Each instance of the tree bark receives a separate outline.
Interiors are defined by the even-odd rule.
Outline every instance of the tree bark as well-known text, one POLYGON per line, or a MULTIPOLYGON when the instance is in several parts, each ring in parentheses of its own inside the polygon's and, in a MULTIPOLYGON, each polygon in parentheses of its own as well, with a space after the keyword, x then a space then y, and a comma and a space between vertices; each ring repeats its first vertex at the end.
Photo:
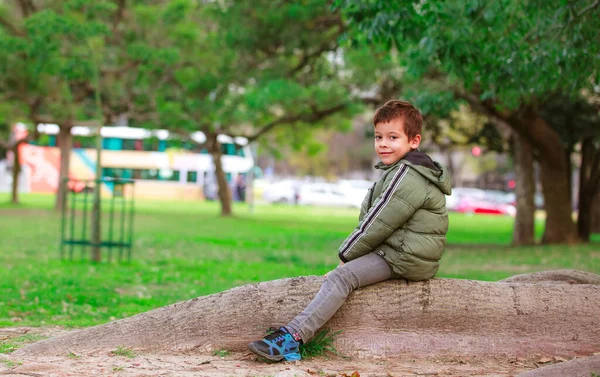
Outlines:
POLYGON ((591 227, 592 203, 593 197, 590 192, 589 188, 592 169, 593 151, 594 153, 593 142, 590 138, 587 138, 582 141, 581 148, 581 163, 579 179, 578 211, 577 226, 578 234, 582 241, 589 242, 591 227))
POLYGON ((571 180, 568 176, 568 168, 565 157, 565 149, 559 136, 546 121, 542 119, 538 112, 533 109, 529 109, 520 116, 519 127, 521 136, 526 137, 539 152, 539 158, 546 215, 545 229, 542 240, 543 244, 575 243, 579 241, 575 224, 572 217, 572 209, 570 193, 571 180))
POLYGON ((221 216, 232 216, 232 196, 227 181, 221 158, 222 156, 221 145, 218 141, 218 134, 215 132, 205 132, 207 140, 206 141, 207 148, 213 159, 218 187, 218 194, 221 205, 221 216))
POLYGON ((530 142, 533 147, 539 154, 539 160, 542 172, 542 181, 546 213, 545 231, 541 243, 573 243, 578 241, 576 227, 572 217, 570 190, 570 179, 566 179, 569 170, 566 164, 565 157, 566 150, 558 133, 543 119, 535 108, 530 106, 524 108, 517 112, 512 112, 499 110, 492 101, 482 101, 475 96, 458 92, 459 96, 467 100, 475 110, 506 124, 530 142))
POLYGON ((594 197, 592 207, 592 211, 591 232, 594 233, 600 233, 600 193, 597 193, 594 197))
POLYGON ((582 140, 581 153, 581 162, 578 203, 578 216, 577 227, 579 236, 584 242, 589 242, 592 229, 592 225, 594 210, 594 200, 598 194, 600 175, 600 150, 596 150, 592 136, 582 140))
POLYGON ((21 141, 16 141, 11 149, 12 149, 13 155, 12 180, 11 191, 12 189, 11 198, 11 203, 15 204, 19 204, 19 179, 21 171, 20 157, 19 148, 21 144, 21 141))
POLYGON ((58 189, 56 195, 55 206, 55 210, 60 211, 64 204, 66 190, 68 189, 66 181, 69 177, 70 157, 71 157, 72 145, 71 124, 59 124, 59 132, 58 137, 60 153, 60 163, 58 189))
POLYGON ((600 355, 595 355, 581 358, 578 358, 557 364, 545 366, 523 373, 518 374, 517 377, 568 377, 566 376, 575 377, 579 376, 588 377, 593 377, 598 375, 597 372, 600 371, 600 355))
MULTIPOLYGON (((407 283, 403 280, 392 280, 356 290, 324 328, 343 331, 334 338, 336 349, 343 354, 355 357, 434 356, 486 356, 531 357, 542 355, 567 357, 589 355, 600 350, 600 328, 597 323, 600 310, 600 284, 545 284, 490 282, 454 279, 433 279, 428 281, 407 283)), ((15 352, 14 356, 59 355, 108 352, 122 346, 145 352, 179 353, 184 352, 211 353, 218 349, 234 351, 245 350, 249 342, 261 338, 268 327, 286 324, 312 300, 324 279, 321 275, 277 280, 238 287, 227 291, 182 302, 103 325, 78 330, 27 346, 15 352)))
POLYGON ((524 138, 514 133, 512 138, 515 172, 516 177, 515 181, 516 207, 517 211, 514 226, 513 237, 512 244, 516 246, 535 244, 534 230, 535 214, 535 206, 534 202, 535 186, 533 149, 530 143, 524 138))

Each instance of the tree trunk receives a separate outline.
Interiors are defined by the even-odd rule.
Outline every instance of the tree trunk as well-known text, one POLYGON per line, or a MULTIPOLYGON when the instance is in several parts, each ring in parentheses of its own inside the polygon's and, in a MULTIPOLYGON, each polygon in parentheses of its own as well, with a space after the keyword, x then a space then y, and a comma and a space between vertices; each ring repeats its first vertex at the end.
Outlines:
POLYGON ((593 200, 592 209, 592 219, 591 232, 594 233, 600 233, 600 193, 597 193, 594 198, 593 200))
POLYGON ((452 187, 458 187, 457 182, 458 173, 455 169, 455 165, 454 163, 452 149, 449 147, 445 147, 447 148, 445 151, 447 162, 447 166, 448 170, 452 173, 451 176, 451 180, 452 187))
POLYGON ((12 184, 11 203, 15 204, 19 204, 19 179, 21 171, 20 157, 19 148, 21 144, 21 141, 16 141, 13 146, 12 150, 14 158, 13 157, 12 178, 12 184))
POLYGON ((570 192, 571 181, 568 175, 568 168, 565 157, 565 148, 558 134, 539 115, 537 111, 530 109, 521 116, 519 128, 521 136, 527 137, 534 147, 538 150, 540 155, 539 159, 546 214, 545 228, 542 243, 547 244, 570 243, 578 242, 576 227, 572 217, 572 210, 570 192))
POLYGON ((221 144, 217 141, 218 134, 211 132, 205 132, 207 148, 213 159, 215 170, 215 174, 218 185, 218 194, 221 205, 221 216, 232 216, 232 196, 227 181, 221 158, 222 157, 221 144))
POLYGON ((565 170, 554 165, 549 161, 541 159, 540 163, 542 184, 544 199, 544 206, 546 213, 546 217, 545 228, 542 240, 543 244, 571 243, 575 243, 579 241, 577 235, 575 225, 572 218, 571 200, 567 200, 570 182, 565 181, 565 170))
POLYGON ((597 372, 600 371, 600 354, 581 358, 577 358, 564 362, 543 366, 537 369, 523 373, 518 374, 517 377, 578 377, 576 376, 591 377, 598 376, 597 372))
POLYGON ((591 181, 592 175, 594 155, 594 149, 593 140, 590 138, 586 138, 582 141, 581 150, 581 165, 579 179, 578 212, 577 228, 578 234, 582 241, 589 242, 591 230, 592 205, 594 194, 592 191, 593 182, 591 181))
POLYGON ((71 129, 72 125, 68 124, 60 124, 58 138, 60 153, 60 164, 58 188, 56 195, 55 206, 55 210, 59 211, 62 209, 66 195, 67 186, 66 181, 69 177, 70 158, 72 149, 72 140, 71 129))
POLYGON ((535 202, 534 204, 535 186, 533 149, 530 143, 524 138, 514 133, 512 138, 516 184, 515 188, 517 213, 515 220, 512 244, 516 246, 525 245, 531 245, 535 243, 534 229, 535 213, 535 202))
MULTIPOLYGON (((363 288, 353 293, 325 327, 334 331, 343 330, 335 339, 335 347, 342 354, 358 357, 424 356, 429 357, 476 356, 538 357, 542 355, 568 357, 590 355, 600 349, 600 328, 597 323, 600 310, 600 284, 543 284, 475 281, 455 279, 433 279, 425 282, 388 281, 363 288)), ((244 351, 250 341, 261 338, 268 327, 286 324, 312 300, 325 278, 312 276, 277 280, 238 287, 227 291, 182 302, 103 325, 78 330, 30 345, 14 352, 14 356, 60 355, 107 352, 123 346, 137 351, 158 352, 178 354, 182 352, 211 353, 215 350, 244 351)))
POLYGON ((578 241, 576 227, 572 217, 570 190, 570 178, 566 179, 569 170, 565 160, 566 151, 562 140, 559 134, 542 118, 534 107, 525 107, 517 112, 509 112, 500 110, 491 102, 481 101, 466 95, 466 98, 475 109, 508 125, 522 137, 527 139, 538 153, 541 170, 543 190, 545 201, 546 217, 545 230, 541 243, 573 243, 578 241))

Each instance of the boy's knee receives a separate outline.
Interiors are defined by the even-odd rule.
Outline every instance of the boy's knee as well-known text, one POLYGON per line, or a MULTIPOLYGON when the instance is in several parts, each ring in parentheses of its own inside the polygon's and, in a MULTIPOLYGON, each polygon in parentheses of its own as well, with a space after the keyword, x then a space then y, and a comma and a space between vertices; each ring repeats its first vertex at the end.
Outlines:
POLYGON ((357 284, 356 280, 350 270, 343 267, 345 266, 341 266, 331 271, 327 276, 327 279, 333 284, 344 287, 348 289, 352 290, 357 288, 357 284))

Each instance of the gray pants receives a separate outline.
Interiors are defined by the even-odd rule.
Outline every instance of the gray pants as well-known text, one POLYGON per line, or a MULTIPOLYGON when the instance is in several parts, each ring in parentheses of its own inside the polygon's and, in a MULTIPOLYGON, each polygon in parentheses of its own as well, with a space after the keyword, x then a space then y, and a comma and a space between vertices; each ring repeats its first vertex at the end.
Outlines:
POLYGON ((355 289, 390 279, 392 275, 390 267, 382 257, 374 253, 370 253, 338 267, 329 273, 316 296, 306 308, 286 326, 290 330, 299 334, 305 343, 335 314, 345 301, 350 293, 355 289))

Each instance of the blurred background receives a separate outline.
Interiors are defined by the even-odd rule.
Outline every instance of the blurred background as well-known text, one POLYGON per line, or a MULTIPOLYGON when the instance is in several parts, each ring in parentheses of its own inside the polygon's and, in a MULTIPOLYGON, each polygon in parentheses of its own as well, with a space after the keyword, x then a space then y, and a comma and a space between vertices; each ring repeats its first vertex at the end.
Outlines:
MULTIPOLYGON (((0 81, 0 191, 12 192, 11 201, 18 204, 20 193, 56 193, 56 208, 61 208, 65 190, 83 190, 78 181, 97 178, 134 179, 137 198, 220 201, 222 216, 232 215, 231 202, 358 207, 371 181, 375 180, 372 117, 375 108, 392 98, 412 101, 426 117, 422 150, 451 169, 455 193, 447 199, 450 211, 516 216, 515 244, 533 243, 533 219, 537 210, 544 210, 546 230, 542 241, 549 243, 588 240, 592 230, 600 228, 599 58, 597 2, 569 1, 558 6, 509 0, 488 4, 470 0, 445 2, 325 0, 281 1, 70 1, 4 1, 0 3, 0 63, 4 73, 0 81)), ((107 184, 98 187, 110 195, 107 184)))

